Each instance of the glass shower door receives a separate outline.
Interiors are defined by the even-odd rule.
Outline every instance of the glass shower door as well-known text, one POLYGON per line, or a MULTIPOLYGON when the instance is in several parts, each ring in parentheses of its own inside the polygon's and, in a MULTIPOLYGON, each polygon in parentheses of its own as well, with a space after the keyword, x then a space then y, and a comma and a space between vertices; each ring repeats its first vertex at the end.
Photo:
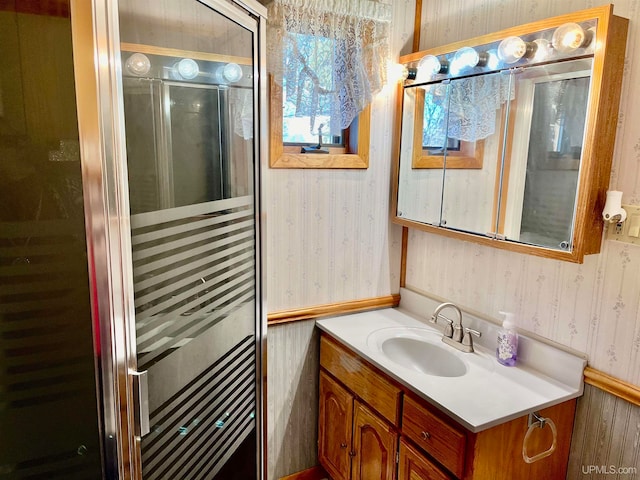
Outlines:
POLYGON ((261 321, 257 273, 259 261, 255 164, 257 144, 253 137, 255 85, 256 22, 249 15, 231 12, 228 2, 219 12, 202 2, 184 0, 154 4, 152 10, 138 0, 121 1, 119 9, 129 197, 135 315, 135 350, 142 407, 140 413, 142 471, 144 479, 257 479, 261 436, 258 420, 260 400, 261 321))

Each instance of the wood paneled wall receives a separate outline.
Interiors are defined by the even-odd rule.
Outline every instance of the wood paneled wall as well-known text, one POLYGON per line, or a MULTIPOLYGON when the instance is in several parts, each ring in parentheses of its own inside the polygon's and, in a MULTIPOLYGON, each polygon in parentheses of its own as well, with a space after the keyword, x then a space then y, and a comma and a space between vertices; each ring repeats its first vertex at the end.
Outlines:
POLYGON ((567 476, 567 480, 577 479, 592 480, 606 479, 625 480, 640 478, 640 449, 638 444, 640 437, 640 408, 622 399, 613 396, 593 386, 585 385, 585 394, 578 401, 567 476), (602 469, 598 470, 594 467, 602 468, 604 465, 610 473, 606 473, 602 469), (614 472, 612 468, 620 469, 614 472))
POLYGON ((308 320, 289 323, 281 326, 269 327, 268 332, 268 440, 268 479, 275 479, 307 469, 317 464, 317 426, 318 404, 319 352, 319 335, 315 328, 315 320, 308 320))

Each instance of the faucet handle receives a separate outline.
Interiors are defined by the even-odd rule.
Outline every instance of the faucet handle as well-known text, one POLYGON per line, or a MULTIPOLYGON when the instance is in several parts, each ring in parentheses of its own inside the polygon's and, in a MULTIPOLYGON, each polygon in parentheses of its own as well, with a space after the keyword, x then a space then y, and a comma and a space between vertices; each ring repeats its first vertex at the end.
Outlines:
POLYGON ((472 335, 474 335, 479 338, 480 338, 482 334, 481 332, 467 327, 463 327, 464 334, 463 332, 463 334, 461 343, 466 346, 470 347, 471 351, 473 351, 473 340, 472 335))
POLYGON ((444 329, 443 334, 445 336, 451 338, 453 335, 453 320, 450 319, 438 313, 439 314, 435 314, 430 318, 430 322, 433 323, 437 324, 438 323, 438 319, 442 319, 446 321, 448 323, 447 324, 444 329))

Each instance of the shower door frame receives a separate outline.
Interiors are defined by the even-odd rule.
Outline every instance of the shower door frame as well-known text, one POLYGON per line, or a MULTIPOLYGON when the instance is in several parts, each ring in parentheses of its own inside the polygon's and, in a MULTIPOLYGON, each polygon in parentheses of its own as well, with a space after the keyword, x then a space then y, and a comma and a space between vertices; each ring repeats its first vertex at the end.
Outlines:
MULTIPOLYGON (((103 467, 103 479, 142 479, 138 408, 134 383, 137 368, 131 239, 120 49, 118 7, 118 0, 70 0, 76 91, 84 197, 89 276, 90 282, 96 373, 103 467)), ((264 208, 266 204, 261 172, 267 168, 268 132, 266 65, 266 8, 254 0, 195 0, 230 18, 253 33, 254 133, 254 206, 256 258, 256 396, 257 476, 262 480, 266 474, 266 376, 267 334, 264 255, 266 251, 265 216, 264 208)))

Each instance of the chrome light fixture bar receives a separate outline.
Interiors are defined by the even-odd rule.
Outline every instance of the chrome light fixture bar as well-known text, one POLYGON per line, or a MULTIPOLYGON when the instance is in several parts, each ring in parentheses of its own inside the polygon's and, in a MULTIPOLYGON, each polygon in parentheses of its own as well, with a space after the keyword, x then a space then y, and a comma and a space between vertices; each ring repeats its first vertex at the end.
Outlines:
POLYGON ((129 54, 125 53, 122 56, 122 73, 126 77, 150 78, 193 83, 247 87, 251 86, 253 77, 250 66, 242 64, 212 60, 197 59, 186 57, 175 57, 159 54, 135 52, 129 54))
POLYGON ((559 60, 591 55, 595 49, 596 19, 579 23, 566 23, 554 28, 519 36, 510 36, 487 44, 474 46, 464 46, 455 51, 437 55, 429 54, 414 63, 405 65, 404 81, 420 83, 507 69, 546 62, 552 60, 559 60))

